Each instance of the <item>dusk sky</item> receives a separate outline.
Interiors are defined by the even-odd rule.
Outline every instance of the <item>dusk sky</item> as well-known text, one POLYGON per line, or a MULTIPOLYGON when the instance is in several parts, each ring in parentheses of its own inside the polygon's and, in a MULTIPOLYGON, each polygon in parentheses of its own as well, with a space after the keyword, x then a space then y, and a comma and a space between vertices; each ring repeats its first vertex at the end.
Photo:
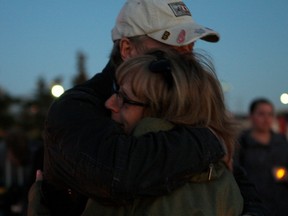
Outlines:
MULTIPOLYGON (((107 62, 110 51, 112 47, 111 32, 117 15, 125 0, 107 0, 103 1, 89 0, 0 0, 0 88, 11 95, 20 96, 28 96, 34 93, 37 81, 41 76, 49 83, 56 77, 62 78, 65 89, 70 88, 72 79, 77 72, 76 56, 79 51, 86 55, 86 67, 89 78, 101 71, 107 62)), ((232 112, 246 113, 251 100, 257 97, 266 97, 274 103, 277 110, 288 110, 288 105, 281 104, 279 98, 282 92, 288 92, 288 0, 243 0, 239 1, 217 0, 187 0, 184 1, 191 11, 194 19, 198 23, 211 28, 220 33, 222 39, 217 43, 209 43, 201 41, 196 43, 196 49, 202 49, 212 56, 220 80, 229 85, 229 89, 225 94, 228 107, 232 112)))

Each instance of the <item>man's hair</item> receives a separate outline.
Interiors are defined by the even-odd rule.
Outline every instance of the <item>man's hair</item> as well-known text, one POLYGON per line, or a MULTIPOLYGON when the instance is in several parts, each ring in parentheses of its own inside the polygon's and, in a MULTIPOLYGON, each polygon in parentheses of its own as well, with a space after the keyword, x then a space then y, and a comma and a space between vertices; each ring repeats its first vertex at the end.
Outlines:
POLYGON ((254 99, 251 103, 249 107, 249 113, 252 114, 254 113, 257 108, 260 104, 267 104, 272 105, 270 106, 274 109, 273 103, 269 100, 266 98, 256 98, 258 99, 254 99))
MULTIPOLYGON (((111 52, 110 55, 110 61, 115 68, 118 68, 123 61, 120 50, 120 41, 121 39, 114 41, 113 47, 111 52)), ((143 36, 137 36, 128 38, 135 48, 138 53, 143 53, 148 50, 145 40, 154 40, 145 35, 141 35, 143 36)), ((157 42, 159 45, 159 47, 168 48, 170 47, 170 45, 162 44, 164 43, 157 42)))
POLYGON ((161 118, 176 124, 189 125, 197 127, 208 127, 214 130, 224 141, 228 150, 229 155, 232 156, 234 149, 235 134, 236 130, 233 122, 226 109, 221 85, 217 77, 212 63, 207 57, 199 54, 185 53, 187 54, 180 54, 173 49, 163 49, 161 50, 151 50, 146 54, 135 57, 126 61, 120 66, 116 72, 116 79, 119 85, 127 81, 131 82, 132 91, 140 100, 149 104, 145 112, 146 116, 161 118))

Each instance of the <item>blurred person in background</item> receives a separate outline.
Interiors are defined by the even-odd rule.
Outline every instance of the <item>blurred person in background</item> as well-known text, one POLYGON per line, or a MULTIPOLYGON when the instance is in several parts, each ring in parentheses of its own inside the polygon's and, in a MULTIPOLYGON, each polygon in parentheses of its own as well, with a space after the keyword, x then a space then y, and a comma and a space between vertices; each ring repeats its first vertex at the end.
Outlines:
POLYGON ((239 162, 246 170, 249 178, 255 185, 266 207, 272 212, 268 215, 279 216, 288 216, 288 177, 287 173, 288 163, 288 146, 287 139, 282 135, 272 130, 272 128, 275 118, 275 112, 273 104, 267 98, 257 98, 251 102, 249 110, 249 119, 251 124, 250 128, 245 130, 241 133, 239 138, 240 148, 238 154, 237 154, 239 162))
POLYGON ((3 148, 1 152, 1 185, 2 189, 1 198, 1 210, 5 216, 16 215, 22 216, 26 215, 28 202, 27 195, 29 189, 33 183, 36 170, 43 168, 43 149, 33 143, 29 138, 23 129, 16 127, 10 129, 5 136, 3 142, 3 148))
POLYGON ((24 131, 18 128, 13 128, 7 132, 4 140, 5 148, 5 152, 3 168, 4 173, 3 180, 5 191, 3 198, 3 202, 4 204, 3 208, 6 215, 24 215, 25 210, 27 205, 26 195, 28 190, 31 185, 31 182, 29 182, 32 171, 29 162, 31 154, 29 148, 29 141, 27 136, 24 131))

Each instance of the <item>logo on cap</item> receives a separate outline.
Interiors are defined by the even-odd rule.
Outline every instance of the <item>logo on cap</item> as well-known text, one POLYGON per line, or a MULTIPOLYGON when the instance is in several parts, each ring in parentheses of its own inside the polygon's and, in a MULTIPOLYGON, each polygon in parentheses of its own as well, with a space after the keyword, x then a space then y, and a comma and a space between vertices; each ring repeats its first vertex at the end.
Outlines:
POLYGON ((188 15, 186 16, 191 16, 191 14, 187 6, 182 2, 174 2, 176 3, 172 3, 168 4, 176 17, 183 16, 188 15))
POLYGON ((205 33, 205 30, 201 28, 197 29, 195 29, 194 33, 195 31, 195 33, 200 35, 205 33))
POLYGON ((186 35, 186 31, 184 30, 180 30, 182 31, 178 34, 177 43, 182 44, 185 40, 186 35))
POLYGON ((170 34, 170 32, 166 31, 165 31, 162 36, 161 38, 164 40, 167 40, 169 38, 170 34))

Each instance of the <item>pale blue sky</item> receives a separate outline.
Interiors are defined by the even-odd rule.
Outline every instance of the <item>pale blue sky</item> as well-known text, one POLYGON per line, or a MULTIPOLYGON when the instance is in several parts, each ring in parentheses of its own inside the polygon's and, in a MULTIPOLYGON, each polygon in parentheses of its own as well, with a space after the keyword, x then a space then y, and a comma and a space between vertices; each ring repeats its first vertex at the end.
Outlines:
MULTIPOLYGON (((69 88, 73 77, 76 73, 76 55, 79 50, 87 56, 86 66, 89 77, 93 76, 96 72, 100 72, 107 62, 112 45, 110 33, 118 13, 125 0, 107 0, 103 1, 85 0, 0 0, 0 87, 10 94, 19 96, 32 94, 36 87, 35 83, 40 76, 50 82, 56 77, 62 77, 65 88, 69 88)), ((213 57, 219 79, 228 83, 231 87, 226 96, 228 106, 231 111, 245 113, 251 100, 259 96, 265 96, 273 102, 278 110, 288 110, 288 105, 282 105, 279 100, 280 94, 288 91, 288 0, 243 0, 239 1, 233 0, 186 0, 185 2, 190 9, 194 18, 198 23, 217 30, 221 36, 221 40, 217 44, 200 41, 196 44, 196 48, 204 49, 213 57)))

